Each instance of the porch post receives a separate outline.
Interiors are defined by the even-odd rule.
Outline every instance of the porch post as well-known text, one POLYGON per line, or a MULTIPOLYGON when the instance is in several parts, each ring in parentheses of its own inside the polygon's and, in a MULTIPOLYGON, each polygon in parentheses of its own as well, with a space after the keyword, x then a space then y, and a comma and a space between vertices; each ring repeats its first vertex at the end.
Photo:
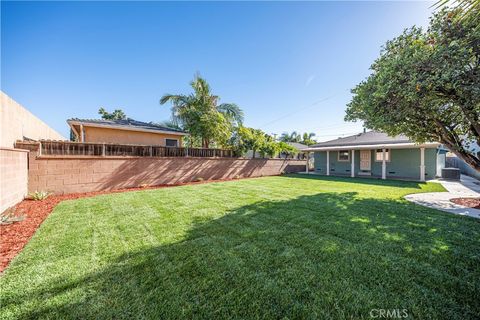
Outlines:
POLYGON ((84 128, 82 123, 80 126, 80 128, 81 134, 80 132, 81 138, 80 136, 81 140, 82 143, 86 141, 83 140, 85 140, 84 133, 84 128))
POLYGON ((351 150, 351 156, 352 154, 351 159, 352 157, 351 162, 351 176, 352 178, 355 177, 355 150, 351 150))
POLYGON ((384 147, 382 150, 382 179, 386 179, 386 150, 384 147))
POLYGON ((327 149, 326 154, 326 172, 327 170, 326 175, 328 176, 330 175, 330 171, 329 158, 329 152, 327 149))
POLYGON ((420 148, 420 181, 425 181, 425 148, 420 148))
POLYGON ((309 173, 309 152, 306 152, 306 173, 309 173))

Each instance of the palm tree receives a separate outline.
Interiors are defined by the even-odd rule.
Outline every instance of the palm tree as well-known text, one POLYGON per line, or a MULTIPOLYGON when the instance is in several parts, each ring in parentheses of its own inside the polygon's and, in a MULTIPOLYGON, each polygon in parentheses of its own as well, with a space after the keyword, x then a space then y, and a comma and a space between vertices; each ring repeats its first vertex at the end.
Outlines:
POLYGON ((285 132, 280 135, 279 139, 280 141, 287 142, 297 142, 302 143, 306 145, 311 145, 316 143, 316 142, 313 138, 315 135, 315 133, 304 133, 303 135, 294 131, 291 133, 285 132))
POLYGON ((282 134, 279 139, 284 142, 300 142, 301 140, 301 135, 299 134, 295 131, 294 131, 290 134, 287 132, 282 133, 282 134))
POLYGON ((479 11, 480 7, 480 0, 437 0, 437 2, 432 5, 436 9, 448 6, 458 9, 462 10, 461 18, 467 18, 478 19, 480 15, 479 11))
POLYGON ((197 75, 190 84, 194 92, 188 95, 178 95, 166 94, 160 100, 160 104, 162 105, 168 102, 172 102, 172 121, 183 128, 193 136, 201 139, 203 148, 208 148, 211 142, 215 142, 220 145, 224 144, 230 137, 234 127, 241 125, 244 117, 243 112, 236 104, 228 103, 218 104, 219 97, 211 93, 210 87, 206 80, 197 75))
POLYGON ((304 133, 303 136, 303 140, 301 142, 306 145, 308 146, 316 143, 316 141, 312 138, 317 134, 313 133, 304 133))
POLYGON ((116 109, 111 113, 108 112, 105 108, 101 107, 100 108, 97 112, 101 115, 102 119, 109 120, 123 120, 127 119, 127 117, 125 113, 120 109, 116 109))

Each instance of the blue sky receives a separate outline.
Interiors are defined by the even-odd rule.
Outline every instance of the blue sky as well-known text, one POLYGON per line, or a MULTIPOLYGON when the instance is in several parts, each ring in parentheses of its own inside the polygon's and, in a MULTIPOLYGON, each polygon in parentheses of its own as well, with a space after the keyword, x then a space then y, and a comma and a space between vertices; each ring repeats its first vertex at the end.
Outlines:
POLYGON ((262 129, 268 133, 280 133, 287 131, 315 132, 321 141, 361 131, 362 125, 343 122, 345 108, 351 96, 350 89, 369 74, 369 66, 379 54, 382 45, 412 25, 427 26, 432 2, 142 2, 1 2, 1 89, 51 126, 68 137, 67 117, 98 118, 97 109, 102 106, 107 109, 122 108, 130 118, 145 121, 159 121, 169 119, 169 106, 160 106, 158 100, 164 93, 189 93, 189 80, 198 72, 207 79, 222 102, 235 102, 245 111, 245 125, 262 129))

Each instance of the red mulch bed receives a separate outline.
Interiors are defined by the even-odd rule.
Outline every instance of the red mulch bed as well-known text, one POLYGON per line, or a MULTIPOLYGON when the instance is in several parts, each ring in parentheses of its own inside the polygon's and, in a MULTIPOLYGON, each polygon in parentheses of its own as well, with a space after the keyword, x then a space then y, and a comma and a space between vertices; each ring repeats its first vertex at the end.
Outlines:
POLYGON ((452 202, 459 205, 463 205, 463 206, 476 209, 480 209, 480 198, 456 198, 449 200, 452 202))
POLYGON ((47 199, 35 201, 33 200, 24 200, 11 209, 14 217, 25 217, 22 221, 15 222, 8 224, 0 224, 0 274, 6 269, 10 262, 23 248, 33 235, 38 228, 51 212, 58 203, 64 200, 76 199, 80 198, 89 197, 101 194, 117 193, 121 192, 154 189, 184 185, 199 184, 211 182, 228 181, 233 179, 220 179, 222 180, 192 182, 173 185, 166 185, 138 188, 132 188, 116 190, 82 193, 63 195, 50 195, 47 199))

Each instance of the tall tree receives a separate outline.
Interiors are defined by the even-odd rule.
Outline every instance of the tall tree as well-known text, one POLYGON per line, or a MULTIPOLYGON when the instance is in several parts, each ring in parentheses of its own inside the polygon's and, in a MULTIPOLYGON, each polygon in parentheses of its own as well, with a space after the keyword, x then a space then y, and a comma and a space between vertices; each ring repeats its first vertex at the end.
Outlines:
POLYGON ((285 142, 300 142, 302 137, 301 134, 300 134, 295 131, 294 131, 291 133, 285 132, 280 136, 279 140, 285 142))
POLYGON ((231 143, 234 147, 240 154, 244 154, 251 150, 253 153, 253 158, 255 158, 256 152, 263 149, 267 141, 266 138, 266 133, 259 129, 257 129, 240 126, 237 129, 234 135, 231 143))
POLYGON ((237 150, 239 154, 244 154, 248 151, 252 151, 254 159, 258 151, 262 157, 274 157, 281 152, 288 154, 293 154, 298 153, 298 150, 294 147, 282 141, 278 142, 271 136, 259 129, 250 128, 242 126, 238 128, 233 136, 231 143, 233 147, 237 150))
MULTIPOLYGON (((450 9, 444 8, 432 17, 427 31, 414 27, 404 31, 399 37, 387 42, 378 58, 371 67, 373 73, 352 90, 354 96, 347 109, 346 120, 363 120, 366 127, 383 131, 391 135, 404 134, 416 142, 439 141, 476 170, 480 172, 480 159, 468 148, 472 142, 480 143, 480 19, 460 18, 464 12, 462 8, 450 9)), ((477 7, 473 9, 477 15, 480 9, 477 7)))
POLYGON ((107 112, 102 106, 98 111, 99 114, 101 115, 102 119, 109 120, 125 120, 127 117, 125 113, 120 109, 116 109, 111 113, 107 112))
POLYGON ((225 145, 232 134, 233 128, 242 124, 243 120, 243 112, 237 105, 230 103, 226 103, 218 104, 219 97, 211 93, 211 89, 206 80, 197 75, 190 84, 194 92, 188 95, 178 95, 166 94, 160 100, 160 104, 164 104, 168 102, 172 102, 172 121, 183 128, 195 138, 201 139, 202 143, 202 147, 207 148, 213 143, 221 146, 225 145))
POLYGON ((303 133, 303 135, 294 131, 291 133, 285 132, 280 135, 279 139, 280 141, 287 142, 296 142, 301 143, 307 145, 311 145, 316 143, 316 142, 313 138, 315 135, 315 133, 303 133))
POLYGON ((312 138, 315 137, 316 134, 314 133, 304 133, 303 136, 303 138, 301 142, 302 143, 308 146, 309 146, 314 144, 318 142, 312 138))

